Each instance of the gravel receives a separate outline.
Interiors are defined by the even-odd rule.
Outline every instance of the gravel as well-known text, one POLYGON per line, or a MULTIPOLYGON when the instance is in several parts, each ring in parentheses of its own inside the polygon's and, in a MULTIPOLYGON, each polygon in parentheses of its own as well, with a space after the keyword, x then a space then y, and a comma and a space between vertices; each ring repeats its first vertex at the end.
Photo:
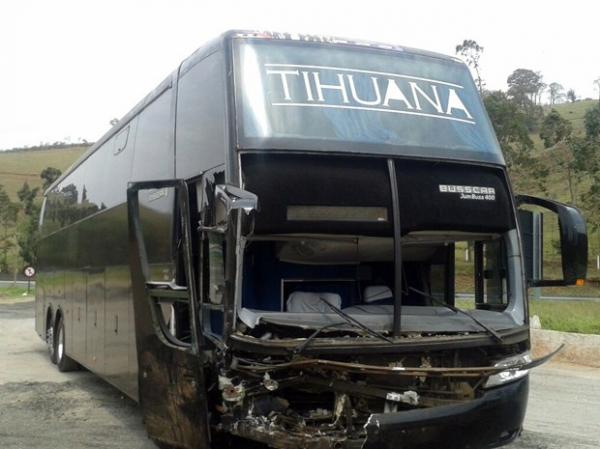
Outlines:
MULTIPOLYGON (((72 373, 61 373, 48 360, 45 346, 34 331, 33 301, 0 301, 0 341, 3 347, 0 353, 0 449, 81 449, 88 448, 111 449, 157 449, 145 434, 139 406, 93 374, 83 371, 72 373)), ((600 369, 561 364, 550 364, 535 370, 531 377, 531 392, 524 434, 508 449, 597 449, 600 445, 600 369)))

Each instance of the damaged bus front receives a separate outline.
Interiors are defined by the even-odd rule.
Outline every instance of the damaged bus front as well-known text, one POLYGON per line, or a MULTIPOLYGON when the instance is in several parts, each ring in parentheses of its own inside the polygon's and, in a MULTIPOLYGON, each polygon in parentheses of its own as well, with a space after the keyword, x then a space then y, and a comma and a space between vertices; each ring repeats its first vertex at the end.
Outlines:
POLYGON ((136 257, 133 267, 137 333, 146 319, 155 323, 156 341, 138 336, 140 394, 149 433, 156 439, 179 447, 206 447, 224 435, 246 438, 277 448, 455 448, 496 447, 510 442, 520 433, 527 403, 529 370, 548 359, 531 360, 526 285, 570 285, 585 277, 587 242, 582 215, 573 207, 534 198, 513 196, 501 151, 467 67, 453 58, 386 46, 266 38, 262 35, 239 33, 230 35, 232 131, 235 141, 226 165, 191 181, 135 184, 129 190, 130 232, 136 257), (153 282, 146 259, 136 200, 139 190, 172 187, 179 192, 177 227, 179 284, 153 282), (532 212, 516 212, 529 205, 543 208, 560 222, 561 274, 549 282, 528 269, 533 256, 528 225, 532 212), (159 399, 156 384, 177 381, 159 399), (144 318, 139 312, 148 299, 156 307, 144 318), (167 402, 169 413, 154 406, 167 402), (167 374, 156 376, 162 363, 167 374), (164 313, 166 303, 171 304, 170 315, 164 313))

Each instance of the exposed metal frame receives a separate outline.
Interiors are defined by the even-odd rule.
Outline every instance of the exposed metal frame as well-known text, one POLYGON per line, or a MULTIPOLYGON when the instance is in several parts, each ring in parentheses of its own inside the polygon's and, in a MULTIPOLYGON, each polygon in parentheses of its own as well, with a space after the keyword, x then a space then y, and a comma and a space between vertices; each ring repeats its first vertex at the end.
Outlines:
POLYGON ((390 180, 393 218, 392 222, 394 234, 394 287, 393 334, 394 337, 399 337, 401 332, 402 298, 402 263, 401 232, 400 209, 395 163, 393 159, 388 159, 387 161, 390 180))
MULTIPOLYGON (((127 193, 130 236, 133 253, 139 257, 137 261, 146 286, 147 299, 151 302, 151 310, 154 311, 154 302, 157 297, 175 298, 179 299, 188 298, 191 329, 192 336, 191 351, 195 354, 199 354, 199 348, 203 346, 203 334, 199 331, 202 320, 202 308, 199 306, 196 277, 194 270, 191 245, 192 237, 188 187, 185 181, 177 179, 178 180, 149 181, 135 182, 130 184, 127 193), (187 283, 187 294, 184 294, 185 288, 166 283, 162 285, 149 285, 149 263, 139 215, 139 190, 160 189, 162 188, 173 188, 177 191, 178 207, 182 232, 184 264, 187 283), (159 288, 165 286, 166 290, 159 288)), ((154 325, 157 335, 162 336, 170 343, 175 343, 168 335, 160 319, 153 313, 154 325)))

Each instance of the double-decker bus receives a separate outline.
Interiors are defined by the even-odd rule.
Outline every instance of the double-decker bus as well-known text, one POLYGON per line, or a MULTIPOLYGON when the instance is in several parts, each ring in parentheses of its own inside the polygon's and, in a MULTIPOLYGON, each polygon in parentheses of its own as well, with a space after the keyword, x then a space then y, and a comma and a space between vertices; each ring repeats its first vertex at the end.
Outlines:
POLYGON ((578 209, 551 201, 513 194, 500 148, 467 66, 455 58, 397 46, 312 36, 231 31, 197 50, 109 131, 46 192, 40 226, 39 271, 36 292, 36 332, 47 341, 50 358, 62 372, 85 367, 140 403, 148 435, 161 446, 193 449, 217 447, 225 440, 240 438, 277 448, 464 448, 501 446, 520 435, 527 402, 529 370, 548 359, 531 360, 526 287, 578 284, 586 275, 587 243, 585 223, 578 209), (559 263, 552 272, 539 270, 540 208, 559 222, 559 263))

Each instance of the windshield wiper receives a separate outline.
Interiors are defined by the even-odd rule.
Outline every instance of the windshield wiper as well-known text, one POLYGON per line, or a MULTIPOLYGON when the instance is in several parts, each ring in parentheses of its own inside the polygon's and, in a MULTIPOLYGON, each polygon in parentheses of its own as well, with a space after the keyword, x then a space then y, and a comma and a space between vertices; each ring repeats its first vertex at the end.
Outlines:
POLYGON ((293 350, 293 354, 297 355, 303 352, 304 350, 316 336, 317 337, 323 330, 341 325, 348 323, 345 320, 344 322, 330 323, 321 327, 316 330, 293 350))
POLYGON ((333 311, 342 318, 348 323, 355 327, 358 327, 372 336, 393 344, 393 341, 389 339, 383 335, 371 329, 350 316, 337 307, 331 304, 323 298, 319 296, 318 298, 323 302, 333 311))
POLYGON ((437 298, 427 293, 417 289, 409 286, 408 289, 422 295, 423 296, 448 309, 456 313, 460 313, 468 317, 485 330, 499 343, 503 343, 503 337, 497 332, 492 328, 482 322, 470 314, 437 298))

